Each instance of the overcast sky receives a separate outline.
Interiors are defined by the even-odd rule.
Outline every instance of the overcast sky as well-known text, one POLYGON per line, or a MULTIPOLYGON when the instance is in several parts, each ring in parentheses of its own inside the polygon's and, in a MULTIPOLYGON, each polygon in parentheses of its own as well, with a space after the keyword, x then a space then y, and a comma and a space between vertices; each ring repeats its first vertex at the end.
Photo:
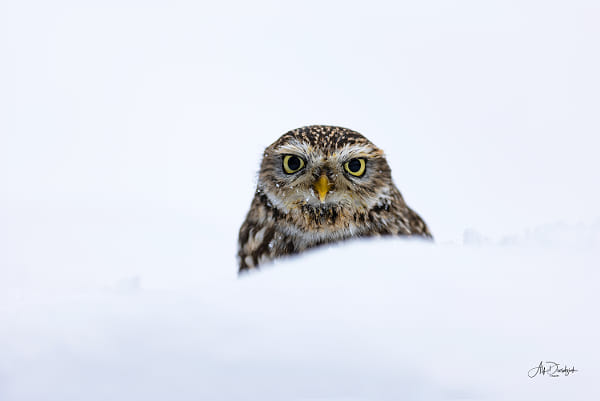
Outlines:
POLYGON ((466 227, 496 236, 555 221, 574 223, 600 217, 598 144, 600 97, 600 10, 596 1, 502 1, 343 2, 311 1, 298 3, 278 2, 114 1, 2 1, 0 10, 0 205, 9 216, 17 209, 38 210, 106 208, 133 209, 145 207, 201 217, 206 222, 217 222, 234 237, 251 200, 262 150, 289 129, 314 123, 339 125, 358 130, 386 151, 395 181, 408 203, 426 219, 438 241, 460 240, 466 227))

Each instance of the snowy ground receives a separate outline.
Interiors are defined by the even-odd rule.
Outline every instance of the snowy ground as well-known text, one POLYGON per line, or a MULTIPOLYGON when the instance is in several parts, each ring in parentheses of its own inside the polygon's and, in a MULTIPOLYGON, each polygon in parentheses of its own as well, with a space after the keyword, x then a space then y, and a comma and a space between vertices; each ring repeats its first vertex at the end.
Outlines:
POLYGON ((232 255, 221 255, 227 235, 208 237, 195 219, 157 219, 150 216, 99 216, 95 219, 70 221, 63 215, 43 222, 3 217, 3 268, 0 278, 0 400, 161 400, 166 399, 189 400, 290 400, 505 399, 594 399, 600 396, 596 375, 600 326, 597 319, 599 274, 600 224, 582 226, 553 225, 506 239, 484 241, 472 232, 465 235, 465 244, 437 244, 396 240, 355 242, 310 253, 236 279, 232 255), (528 371, 544 359, 574 366, 579 371, 565 378, 528 377, 528 371), (59 226, 61 236, 52 235, 59 226))
POLYGON ((599 160, 600 8, 592 1, 400 2, 306 2, 294 6, 276 2, 163 2, 113 1, 97 2, 0 2, 0 401, 43 400, 456 400, 583 400, 600 399, 598 380, 600 220, 599 160), (430 224, 436 243, 394 240, 352 242, 316 251, 237 278, 235 256, 237 230, 249 206, 262 149, 290 128, 317 123, 338 124, 360 131, 387 152, 395 181, 409 203, 430 224), (567 377, 527 376, 540 361, 554 361, 579 370, 567 377))

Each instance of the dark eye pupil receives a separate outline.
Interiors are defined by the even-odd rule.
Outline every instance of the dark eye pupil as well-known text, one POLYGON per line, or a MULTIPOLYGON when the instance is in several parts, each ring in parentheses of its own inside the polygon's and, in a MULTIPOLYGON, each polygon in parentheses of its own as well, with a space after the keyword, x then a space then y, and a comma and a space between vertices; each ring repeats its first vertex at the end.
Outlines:
POLYGON ((301 163, 299 158, 295 156, 293 156, 288 159, 288 166, 291 170, 295 170, 299 168, 301 163))
POLYGON ((352 172, 357 172, 360 170, 361 166, 361 164, 359 160, 357 159, 353 159, 349 161, 348 166, 349 170, 352 172))

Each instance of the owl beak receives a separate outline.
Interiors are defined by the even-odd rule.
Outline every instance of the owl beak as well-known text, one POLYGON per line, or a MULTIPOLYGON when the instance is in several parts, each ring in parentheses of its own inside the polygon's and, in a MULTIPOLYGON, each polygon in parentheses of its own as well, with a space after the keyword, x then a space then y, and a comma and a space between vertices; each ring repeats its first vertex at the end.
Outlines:
POLYGON ((313 185, 316 191, 318 192, 320 201, 323 202, 326 196, 329 191, 331 185, 326 175, 321 175, 319 179, 313 185))

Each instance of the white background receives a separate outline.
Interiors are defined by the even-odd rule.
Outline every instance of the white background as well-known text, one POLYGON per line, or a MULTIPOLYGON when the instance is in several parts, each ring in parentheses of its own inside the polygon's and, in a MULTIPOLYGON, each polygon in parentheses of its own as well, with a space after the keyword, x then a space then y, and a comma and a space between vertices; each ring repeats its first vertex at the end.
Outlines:
POLYGON ((244 399, 352 399, 541 397, 591 399, 598 349, 587 335, 599 332, 597 325, 588 326, 597 305, 599 221, 600 7, 596 1, 566 1, 276 2, 113 1, 0 1, 0 290, 0 400, 53 399, 244 399), (410 206, 424 217, 437 240, 434 246, 409 243, 351 244, 307 256, 242 280, 236 280, 236 235, 252 197, 262 150, 288 130, 308 124, 341 125, 361 132, 386 151, 395 181, 410 206), (328 359, 308 342, 297 346, 313 358, 306 366, 266 344, 255 354, 247 339, 257 330, 276 340, 275 317, 286 327, 283 339, 300 340, 297 328, 308 326, 334 357, 328 359), (532 382, 524 373, 540 359, 587 365, 587 371, 553 382, 532 382), (424 341, 415 356, 406 342, 459 329, 462 321, 483 321, 485 334, 471 327, 437 348, 424 341), (395 313, 421 293, 462 312, 450 320, 433 306, 411 307, 425 317, 395 313), (522 307, 531 297, 548 295, 549 288, 562 295, 567 309, 547 316, 547 304, 531 311, 522 307), (466 281, 474 304, 497 306, 506 321, 484 309, 468 312, 453 291, 466 281), (304 375, 299 388, 284 367, 312 373, 314 364, 338 372, 332 381, 304 375), (413 363, 420 365, 420 391, 406 392, 394 372, 411 370, 413 363), (436 354, 448 357, 459 348, 464 359, 450 376, 433 368, 436 354), (207 331, 217 338, 231 336, 208 361, 207 331), (262 366, 281 391, 257 384, 255 366, 262 366), (246 322, 236 306, 249 301, 258 320, 246 322), (563 334, 527 341, 519 339, 524 330, 563 334), (355 360, 334 346, 342 337, 358 351, 355 360), (427 277, 447 277, 439 291, 431 294, 427 277), (381 342, 384 353, 375 352, 353 336, 381 342), (151 373, 143 369, 152 353, 163 370, 151 373), (485 337, 493 355, 486 361, 476 343, 485 337), (148 348, 133 340, 155 330, 148 348), (346 311, 341 300, 355 300, 358 310, 346 311), (122 364, 129 381, 108 368, 122 364), (178 372, 161 387, 154 379, 178 372), (335 322, 362 321, 354 330, 335 322), (303 295, 312 292, 323 298, 314 304, 303 295), (104 393, 91 391, 97 383, 108 383, 104 393), (366 313, 362 306, 371 304, 381 315, 366 313), (361 388, 347 387, 362 377, 367 383, 361 388), (272 303, 264 300, 264 292, 277 294, 272 303), (247 389, 233 392, 230 380, 247 389), (213 370, 225 362, 236 369, 213 370), (513 337, 497 336, 504 326, 513 337), (183 345, 168 327, 183 334, 183 345), (379 278, 361 290, 373 274, 379 278), (172 344, 188 352, 173 353, 172 344), (197 371, 213 372, 210 380, 197 371), (183 391, 169 393, 179 383, 183 391))

